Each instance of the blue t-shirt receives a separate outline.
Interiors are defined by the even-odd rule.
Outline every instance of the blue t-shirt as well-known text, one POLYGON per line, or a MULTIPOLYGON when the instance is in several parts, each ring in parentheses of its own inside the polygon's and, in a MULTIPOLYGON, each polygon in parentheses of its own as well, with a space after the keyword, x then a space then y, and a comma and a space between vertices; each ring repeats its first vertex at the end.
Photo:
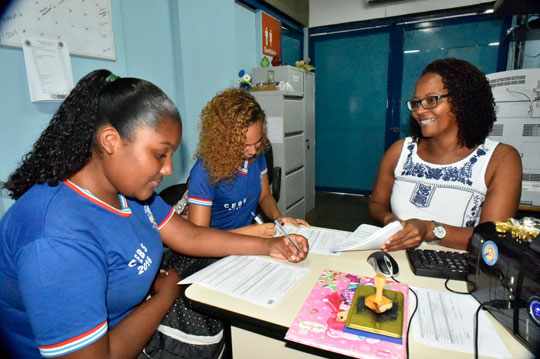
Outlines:
POLYGON ((188 196, 188 203, 212 207, 211 221, 210 226, 216 228, 225 230, 237 228, 249 225, 252 221, 251 211, 255 212, 261 192, 261 177, 268 172, 265 157, 262 155, 251 161, 245 161, 242 167, 237 169, 237 173, 235 177, 231 182, 224 180, 220 181, 217 185, 212 185, 209 179, 207 172, 203 167, 201 158, 199 158, 192 169, 190 175, 190 180, 188 196))
POLYGON ((12 357, 27 358, 55 357, 75 351, 96 341, 144 300, 159 268, 163 249, 158 229, 165 225, 175 212, 158 196, 154 195, 143 203, 120 196, 122 209, 116 209, 101 201, 85 190, 67 181, 54 186, 35 185, 16 201, 0 221, 0 337, 12 357))

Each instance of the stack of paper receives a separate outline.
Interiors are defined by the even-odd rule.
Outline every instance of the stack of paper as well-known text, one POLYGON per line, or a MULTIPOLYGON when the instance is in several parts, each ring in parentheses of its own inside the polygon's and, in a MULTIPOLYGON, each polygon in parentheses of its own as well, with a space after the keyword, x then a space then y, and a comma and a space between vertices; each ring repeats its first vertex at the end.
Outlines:
POLYGON ((223 258, 207 267, 182 280, 177 284, 187 284, 196 283, 208 288, 266 307, 273 307, 308 273, 309 269, 278 261, 267 257, 257 256, 242 256, 234 255, 223 258))

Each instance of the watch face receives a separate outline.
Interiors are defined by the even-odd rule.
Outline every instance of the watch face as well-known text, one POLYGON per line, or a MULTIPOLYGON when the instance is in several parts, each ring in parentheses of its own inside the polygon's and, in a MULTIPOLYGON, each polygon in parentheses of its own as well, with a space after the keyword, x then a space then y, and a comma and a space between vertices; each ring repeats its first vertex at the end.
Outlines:
POLYGON ((433 232, 436 238, 441 239, 445 237, 446 233, 446 231, 444 227, 440 225, 437 225, 433 230, 433 232))

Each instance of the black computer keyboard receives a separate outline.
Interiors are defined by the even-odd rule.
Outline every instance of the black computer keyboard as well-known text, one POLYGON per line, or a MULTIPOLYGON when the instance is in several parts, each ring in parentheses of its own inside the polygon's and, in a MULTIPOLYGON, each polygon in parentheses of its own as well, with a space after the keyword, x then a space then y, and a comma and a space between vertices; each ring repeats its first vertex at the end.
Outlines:
POLYGON ((426 249, 407 249, 406 251, 410 266, 415 275, 422 276, 466 281, 468 268, 467 258, 467 254, 463 253, 448 251, 438 251, 426 249))

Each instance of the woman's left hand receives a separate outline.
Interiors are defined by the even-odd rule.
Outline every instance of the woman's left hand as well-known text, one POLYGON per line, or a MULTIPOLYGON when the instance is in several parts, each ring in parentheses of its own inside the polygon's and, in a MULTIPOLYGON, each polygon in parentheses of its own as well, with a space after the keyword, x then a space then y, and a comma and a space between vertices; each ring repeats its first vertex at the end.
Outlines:
POLYGON ((269 239, 269 255, 272 257, 282 259, 286 259, 290 262, 298 262, 302 260, 306 257, 309 250, 309 245, 307 239, 303 236, 295 234, 289 234, 289 236, 300 250, 300 252, 298 252, 285 236, 269 239))
POLYGON ((311 226, 304 220, 302 219, 296 219, 291 217, 285 216, 281 217, 278 217, 276 220, 281 224, 290 223, 296 226, 296 227, 300 227, 300 225, 303 225, 309 227, 311 226))

